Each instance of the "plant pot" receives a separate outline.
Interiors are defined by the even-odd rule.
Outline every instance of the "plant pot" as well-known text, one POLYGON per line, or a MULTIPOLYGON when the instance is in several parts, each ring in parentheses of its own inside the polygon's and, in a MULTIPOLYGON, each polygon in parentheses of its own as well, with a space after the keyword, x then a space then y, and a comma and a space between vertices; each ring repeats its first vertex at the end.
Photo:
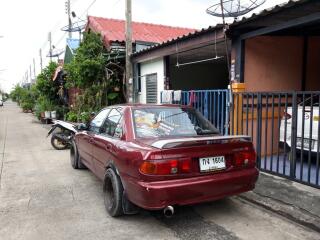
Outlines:
POLYGON ((51 111, 51 117, 52 119, 56 119, 56 111, 51 111))
POLYGON ((45 118, 51 118, 51 112, 50 111, 46 111, 44 112, 45 118))

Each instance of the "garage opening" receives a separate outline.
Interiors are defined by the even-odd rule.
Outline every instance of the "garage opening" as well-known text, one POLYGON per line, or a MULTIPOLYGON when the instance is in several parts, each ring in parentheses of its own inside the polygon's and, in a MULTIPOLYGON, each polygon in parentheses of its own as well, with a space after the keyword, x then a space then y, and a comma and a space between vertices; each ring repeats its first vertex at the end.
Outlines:
POLYGON ((176 90, 190 91, 191 90, 198 90, 227 89, 229 82, 229 77, 227 64, 227 60, 224 43, 218 43, 196 48, 182 52, 177 52, 176 54, 170 55, 167 59, 167 76, 169 76, 169 89, 176 90))

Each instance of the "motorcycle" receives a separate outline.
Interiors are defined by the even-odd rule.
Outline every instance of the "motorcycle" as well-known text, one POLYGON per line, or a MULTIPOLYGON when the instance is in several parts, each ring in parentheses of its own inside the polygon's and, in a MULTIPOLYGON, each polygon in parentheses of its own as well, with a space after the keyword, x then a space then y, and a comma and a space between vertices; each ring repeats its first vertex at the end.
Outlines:
POLYGON ((55 121, 54 121, 52 126, 47 135, 48 138, 52 133, 51 140, 51 145, 57 150, 64 150, 70 147, 72 139, 74 135, 78 130, 77 131, 77 126, 68 122, 57 120, 55 121), (56 131, 54 130, 59 129, 56 131))

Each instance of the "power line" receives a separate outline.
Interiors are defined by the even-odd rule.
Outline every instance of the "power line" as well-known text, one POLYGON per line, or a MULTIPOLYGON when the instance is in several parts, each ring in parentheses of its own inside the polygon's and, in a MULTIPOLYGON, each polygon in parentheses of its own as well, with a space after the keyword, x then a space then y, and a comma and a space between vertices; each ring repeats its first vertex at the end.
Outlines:
POLYGON ((89 12, 88 11, 93 5, 97 0, 93 0, 92 2, 87 8, 80 16, 81 19, 85 14, 85 13, 89 12))

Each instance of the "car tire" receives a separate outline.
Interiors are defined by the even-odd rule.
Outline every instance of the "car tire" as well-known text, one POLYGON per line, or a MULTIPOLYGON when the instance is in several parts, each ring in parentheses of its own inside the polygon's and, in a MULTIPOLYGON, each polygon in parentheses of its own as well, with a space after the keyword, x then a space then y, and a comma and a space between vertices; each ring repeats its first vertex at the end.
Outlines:
POLYGON ((78 163, 79 159, 79 156, 75 142, 72 140, 70 148, 70 158, 71 166, 75 169, 79 169, 78 163))
POLYGON ((123 188, 120 177, 118 176, 112 168, 108 168, 105 174, 105 175, 103 191, 104 193, 104 202, 106 210, 110 216, 115 217, 117 217, 123 215, 122 199, 123 195, 123 188))
POLYGON ((81 158, 79 155, 76 143, 75 142, 73 138, 71 141, 70 154, 70 156, 71 164, 74 169, 87 169, 87 167, 82 163, 81 158))

